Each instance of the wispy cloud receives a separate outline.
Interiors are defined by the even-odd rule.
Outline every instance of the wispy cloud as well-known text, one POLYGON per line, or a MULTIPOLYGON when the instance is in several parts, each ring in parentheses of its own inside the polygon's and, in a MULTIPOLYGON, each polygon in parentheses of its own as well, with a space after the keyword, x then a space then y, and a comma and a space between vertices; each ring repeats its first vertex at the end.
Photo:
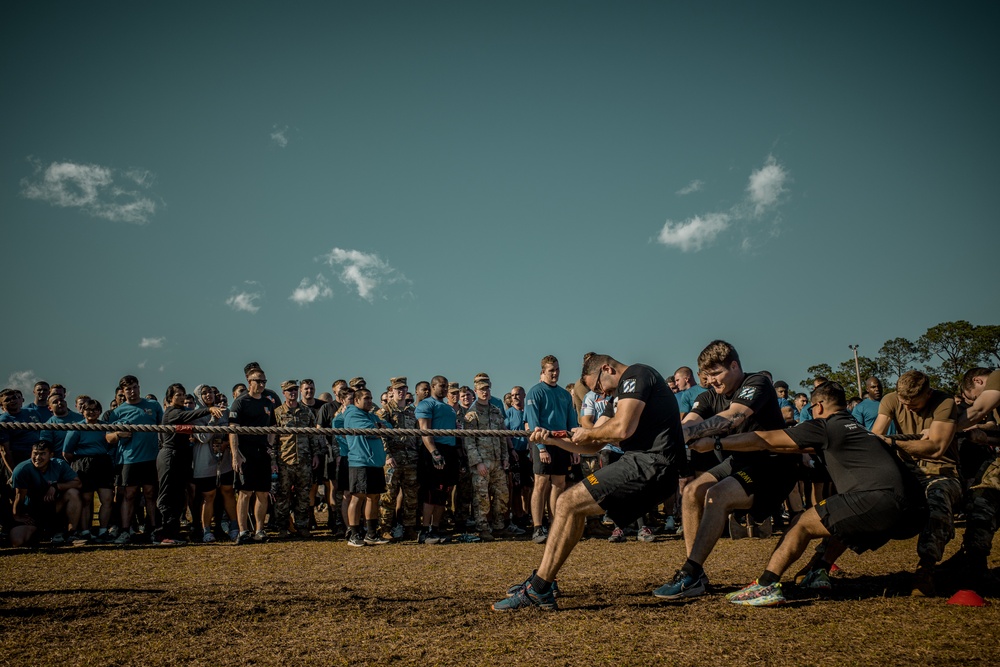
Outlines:
MULTIPOLYGON (((744 253, 752 250, 761 236, 775 236, 780 215, 774 218, 774 225, 763 231, 757 219, 767 213, 772 213, 783 203, 791 179, 788 170, 770 154, 762 167, 752 170, 742 197, 726 210, 696 215, 681 222, 667 220, 656 238, 659 243, 686 252, 696 252, 713 243, 724 232, 729 232, 726 236, 738 238, 742 235, 739 246, 744 253)), ((697 180, 676 192, 681 195, 700 190, 703 183, 697 180)))
POLYGON ((387 285, 410 282, 405 276, 392 267, 375 253, 367 253, 356 250, 348 250, 335 247, 326 255, 322 259, 332 268, 339 271, 338 277, 341 282, 355 289, 360 297, 369 301, 373 300, 377 292, 387 285))
POLYGON ((234 310, 253 314, 259 311, 260 307, 257 302, 263 298, 263 293, 259 289, 259 284, 254 281, 245 281, 244 288, 233 288, 231 296, 226 300, 226 304, 234 310))
POLYGON ((163 372, 165 371, 165 365, 160 365, 158 369, 158 371, 162 373, 163 372))
POLYGON ((8 376, 5 388, 19 389, 28 403, 32 402, 32 394, 34 386, 40 379, 35 374, 34 370, 24 370, 22 371, 15 371, 8 376))
POLYGON ((64 208, 78 208, 92 217, 144 225, 157 210, 157 203, 143 192, 149 189, 154 179, 151 172, 136 167, 119 172, 111 168, 93 164, 81 164, 70 162, 54 162, 44 167, 39 161, 31 160, 35 166, 33 177, 21 180, 21 193, 25 198, 41 201, 64 208))
POLYGON ((704 186, 704 182, 696 179, 692 181, 687 185, 677 191, 676 190, 676 195, 683 196, 701 191, 704 186))
POLYGON ((682 222, 666 221, 657 238, 658 242, 669 247, 675 247, 684 252, 692 252, 700 250, 703 246, 710 243, 722 232, 728 228, 731 219, 728 213, 712 213, 701 216, 695 216, 682 222))
POLYGON ((319 273, 313 282, 308 278, 303 278, 299 285, 288 298, 299 305, 308 305, 320 299, 325 299, 333 297, 333 291, 324 275, 319 273))
POLYGON ((289 129, 287 125, 279 128, 278 125, 274 125, 270 136, 272 143, 281 148, 286 148, 289 142, 287 134, 289 129))
POLYGON ((149 338, 143 337, 139 345, 140 348, 161 348, 166 341, 166 337, 151 337, 149 338))
POLYGON ((148 360, 144 360, 140 362, 139 362, 137 366, 139 369, 143 369, 146 367, 148 360))
POLYGON ((789 178, 787 170, 777 162, 773 156, 769 155, 764 166, 752 172, 746 190, 750 202, 754 208, 754 215, 759 216, 775 206, 786 191, 785 185, 789 178))

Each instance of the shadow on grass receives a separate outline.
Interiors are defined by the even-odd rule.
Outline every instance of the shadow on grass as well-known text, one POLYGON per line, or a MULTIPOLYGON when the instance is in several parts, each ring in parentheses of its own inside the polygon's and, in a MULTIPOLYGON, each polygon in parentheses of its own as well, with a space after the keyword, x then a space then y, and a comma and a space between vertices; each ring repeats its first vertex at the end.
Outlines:
POLYGON ((61 589, 30 591, 0 591, 0 600, 5 599, 19 599, 49 595, 69 595, 92 594, 126 594, 131 595, 138 594, 161 595, 168 592, 164 589, 117 588, 84 589, 80 588, 75 589, 61 589))

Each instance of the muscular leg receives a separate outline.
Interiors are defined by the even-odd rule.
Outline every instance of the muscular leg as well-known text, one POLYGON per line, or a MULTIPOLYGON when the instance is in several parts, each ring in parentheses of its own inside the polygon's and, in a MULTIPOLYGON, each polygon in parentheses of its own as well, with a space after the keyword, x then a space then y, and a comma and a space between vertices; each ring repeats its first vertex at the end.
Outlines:
MULTIPOLYGON (((689 555, 690 560, 700 565, 704 564, 724 530, 729 513, 737 509, 750 509, 753 501, 752 496, 748 496, 735 478, 727 477, 709 488, 705 495, 704 510, 689 555)), ((689 532, 685 529, 685 539, 689 532)))
POLYGON ((555 509, 553 518, 541 563, 537 571, 537 576, 547 581, 554 581, 559 570, 581 537, 587 516, 603 514, 603 511, 583 485, 578 483, 561 495, 555 509))
POLYGON ((250 531, 250 526, 249 513, 251 501, 254 495, 253 491, 239 490, 237 498, 237 520, 240 533, 245 533, 250 531))
POLYGON ((549 477, 550 486, 549 497, 549 510, 554 518, 557 502, 559 497, 566 489, 566 475, 554 475, 549 477))
POLYGON ((787 568, 801 557, 811 540, 830 536, 829 532, 822 523, 816 509, 813 507, 803 513, 793 527, 782 537, 771 556, 767 566, 767 570, 779 576, 784 573, 787 568))
POLYGON ((254 509, 254 513, 257 524, 257 531, 263 530, 266 525, 266 521, 265 518, 267 513, 269 501, 269 492, 255 492, 256 500, 254 509))
POLYGON ((682 494, 682 524, 684 528, 684 536, 687 555, 691 555, 704 510, 705 498, 707 490, 719 482, 711 475, 704 473, 685 485, 682 494))

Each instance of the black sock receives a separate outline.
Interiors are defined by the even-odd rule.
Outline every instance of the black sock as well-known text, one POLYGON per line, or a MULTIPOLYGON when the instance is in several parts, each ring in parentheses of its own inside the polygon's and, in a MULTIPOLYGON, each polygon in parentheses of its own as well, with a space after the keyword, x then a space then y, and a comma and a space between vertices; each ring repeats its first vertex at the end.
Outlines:
POLYGON ((356 525, 350 525, 348 533, 348 538, 352 537, 356 534, 360 534, 360 524, 356 525))
POLYGON ((760 586, 765 587, 771 585, 780 581, 780 575, 774 573, 766 569, 763 574, 758 578, 757 582, 760 586))
POLYGON ((684 573, 688 574, 695 578, 700 577, 703 573, 703 567, 699 564, 687 558, 681 569, 684 573))
POLYGON ((378 519, 372 519, 370 520, 366 520, 366 529, 368 534, 374 536, 376 535, 378 528, 378 519))
POLYGON ((541 594, 547 593, 551 588, 552 583, 540 578, 537 573, 532 575, 530 582, 532 589, 541 594))

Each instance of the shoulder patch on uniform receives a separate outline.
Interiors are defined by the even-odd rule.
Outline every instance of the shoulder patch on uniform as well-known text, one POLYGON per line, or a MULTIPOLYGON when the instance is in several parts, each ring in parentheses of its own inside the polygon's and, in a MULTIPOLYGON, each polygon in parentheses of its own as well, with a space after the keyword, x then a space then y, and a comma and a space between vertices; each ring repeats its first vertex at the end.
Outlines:
POLYGON ((700 403, 697 401, 695 401, 692 405, 691 409, 693 410, 694 409, 698 407, 700 403))
POLYGON ((753 400, 757 393, 757 388, 752 386, 744 386, 739 392, 737 396, 738 399, 744 400, 748 401, 753 400))
POLYGON ((630 393, 635 391, 636 385, 636 380, 633 378, 629 378, 622 383, 621 393, 630 393))

